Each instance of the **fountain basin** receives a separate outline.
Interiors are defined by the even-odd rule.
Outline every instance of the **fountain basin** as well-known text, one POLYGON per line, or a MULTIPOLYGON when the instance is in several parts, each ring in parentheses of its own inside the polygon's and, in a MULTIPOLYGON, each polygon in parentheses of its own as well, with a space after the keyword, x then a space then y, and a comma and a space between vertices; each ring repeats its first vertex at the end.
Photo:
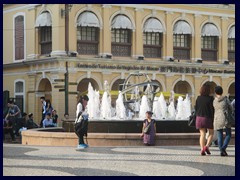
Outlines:
MULTIPOLYGON (((78 143, 78 138, 74 132, 61 132, 65 129, 56 127, 57 128, 32 129, 22 132, 22 144, 25 145, 49 146, 71 146, 76 147, 78 143)), ((105 146, 143 146, 142 139, 140 136, 140 133, 88 133, 88 143, 90 147, 105 146)), ((157 133, 156 138, 156 146, 180 146, 195 145, 199 145, 199 133, 157 133)), ((233 132, 230 144, 233 145, 235 144, 235 132, 233 132)))
MULTIPOLYGON (((88 132, 91 133, 141 133, 143 124, 143 120, 89 120, 88 132)), ((199 131, 192 127, 188 127, 188 121, 186 120, 156 120, 156 123, 157 133, 191 133, 197 132, 199 131)), ((65 131, 68 132, 74 132, 74 123, 73 119, 68 121, 63 121, 62 125, 65 131)))

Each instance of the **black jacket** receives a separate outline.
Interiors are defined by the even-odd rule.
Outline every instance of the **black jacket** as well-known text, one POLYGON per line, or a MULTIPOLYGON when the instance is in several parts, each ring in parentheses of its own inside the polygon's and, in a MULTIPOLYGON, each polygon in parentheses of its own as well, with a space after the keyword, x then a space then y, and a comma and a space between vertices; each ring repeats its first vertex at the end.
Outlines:
POLYGON ((214 98, 211 96, 198 96, 196 102, 195 111, 196 109, 196 116, 206 117, 209 118, 213 119, 214 115, 214 111, 213 102, 214 98))

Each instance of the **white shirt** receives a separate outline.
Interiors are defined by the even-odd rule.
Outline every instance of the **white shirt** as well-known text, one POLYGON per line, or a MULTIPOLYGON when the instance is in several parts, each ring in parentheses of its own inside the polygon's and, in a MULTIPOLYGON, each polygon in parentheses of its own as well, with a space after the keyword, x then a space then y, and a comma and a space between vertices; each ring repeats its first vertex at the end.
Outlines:
POLYGON ((83 112, 83 107, 81 103, 78 103, 76 113, 76 118, 75 123, 79 121, 78 119, 78 115, 81 111, 83 113, 80 115, 84 116, 83 115, 87 117, 88 117, 87 108, 86 106, 84 111, 83 112))

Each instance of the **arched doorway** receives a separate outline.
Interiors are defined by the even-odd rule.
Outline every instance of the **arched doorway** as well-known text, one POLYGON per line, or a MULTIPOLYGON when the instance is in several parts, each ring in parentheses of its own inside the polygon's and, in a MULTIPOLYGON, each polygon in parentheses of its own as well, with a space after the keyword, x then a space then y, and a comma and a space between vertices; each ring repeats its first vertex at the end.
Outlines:
POLYGON ((209 85, 210 87, 210 96, 214 96, 215 92, 215 87, 218 85, 214 82, 206 81, 208 82, 203 83, 209 85))
POLYGON ((115 81, 112 86, 111 90, 116 91, 122 91, 124 81, 126 80, 124 79, 119 79, 115 81))
POLYGON ((51 82, 46 78, 42 78, 38 86, 38 92, 39 96, 41 96, 37 99, 37 109, 39 109, 36 114, 35 117, 38 122, 38 124, 40 123, 42 116, 42 104, 40 100, 40 97, 44 96, 45 98, 45 100, 50 100, 50 101, 53 105, 52 98, 52 89, 51 82))
POLYGON ((99 90, 99 88, 98 84, 94 79, 90 78, 85 78, 83 79, 79 82, 79 83, 77 87, 77 90, 79 93, 80 94, 87 92, 89 83, 91 83, 92 86, 94 90, 99 90))
POLYGON ((230 100, 236 99, 235 98, 235 82, 233 82, 229 87, 228 92, 230 100))
POLYGON ((190 84, 186 81, 178 81, 175 85, 173 90, 174 90, 175 93, 186 95, 187 93, 189 96, 189 98, 192 94, 192 90, 190 84))

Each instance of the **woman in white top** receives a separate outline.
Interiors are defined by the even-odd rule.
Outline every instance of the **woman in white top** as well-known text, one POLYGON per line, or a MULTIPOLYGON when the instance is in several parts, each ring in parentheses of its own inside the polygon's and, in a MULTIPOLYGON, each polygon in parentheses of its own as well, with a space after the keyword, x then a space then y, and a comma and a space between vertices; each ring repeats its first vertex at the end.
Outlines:
POLYGON ((87 95, 86 95, 82 97, 81 96, 79 102, 77 106, 76 117, 75 123, 76 123, 75 129, 76 133, 78 136, 79 140, 79 144, 77 148, 78 149, 82 149, 88 147, 88 145, 84 143, 84 139, 83 136, 87 134, 87 125, 88 117, 87 108, 87 104, 89 99, 87 95), (78 122, 82 122, 81 123, 77 125, 78 122))

